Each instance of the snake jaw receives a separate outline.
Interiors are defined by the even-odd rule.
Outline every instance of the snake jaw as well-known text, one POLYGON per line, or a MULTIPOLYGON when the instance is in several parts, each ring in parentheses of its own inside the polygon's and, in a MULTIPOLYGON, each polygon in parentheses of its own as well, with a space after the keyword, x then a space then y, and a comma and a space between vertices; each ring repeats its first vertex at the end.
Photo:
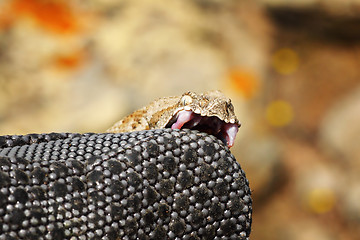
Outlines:
POLYGON ((233 146, 237 132, 238 132, 238 128, 239 128, 237 124, 229 123, 227 123, 222 126, 222 132, 225 132, 225 137, 227 144, 229 148, 233 146))
POLYGON ((225 142, 229 148, 233 146, 239 126, 238 124, 234 123, 227 123, 221 120, 215 116, 202 116, 189 110, 183 110, 178 112, 174 118, 170 125, 172 129, 183 129, 181 128, 193 129, 213 135, 225 142))

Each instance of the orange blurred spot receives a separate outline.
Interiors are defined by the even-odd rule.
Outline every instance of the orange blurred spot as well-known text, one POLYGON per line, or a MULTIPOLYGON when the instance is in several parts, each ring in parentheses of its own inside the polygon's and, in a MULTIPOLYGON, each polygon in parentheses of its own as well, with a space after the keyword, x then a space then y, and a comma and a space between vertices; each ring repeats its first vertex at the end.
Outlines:
POLYGON ((13 0, 11 7, 14 14, 22 16, 24 15, 28 16, 32 18, 42 27, 48 30, 63 34, 66 33, 71 33, 77 31, 79 27, 78 20, 68 4, 68 1, 58 0, 13 0))
POLYGON ((66 70, 70 70, 75 69, 81 66, 85 59, 85 55, 83 51, 78 51, 70 54, 58 56, 55 60, 55 66, 61 69, 66 70))
POLYGON ((4 3, 0 5, 0 30, 4 29, 8 29, 12 25, 13 21, 13 17, 10 11, 9 6, 8 4, 4 4, 4 3))
POLYGON ((13 21, 12 20, 10 16, 0 16, 0 30, 4 29, 8 29, 11 25, 13 21))
POLYGON ((248 99, 252 97, 258 92, 259 88, 259 81, 257 77, 252 71, 243 69, 237 69, 230 71, 229 76, 229 78, 232 86, 238 91, 246 98, 248 98, 248 99))

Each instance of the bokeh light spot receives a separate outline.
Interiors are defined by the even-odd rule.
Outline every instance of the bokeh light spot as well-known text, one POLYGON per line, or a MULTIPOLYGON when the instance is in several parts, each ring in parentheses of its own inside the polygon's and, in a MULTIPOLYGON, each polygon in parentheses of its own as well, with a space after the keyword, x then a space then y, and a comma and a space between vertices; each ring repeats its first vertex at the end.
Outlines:
POLYGON ((282 48, 274 53, 272 57, 272 65, 275 71, 279 73, 280 74, 286 75, 290 74, 294 72, 298 69, 299 63, 299 58, 297 53, 293 50, 289 48, 282 48))
POLYGON ((229 72, 229 77, 231 84, 232 87, 238 92, 248 99, 251 98, 258 92, 259 88, 259 80, 257 76, 253 71, 244 69, 234 69, 229 72))
POLYGON ((266 116, 268 121, 271 125, 279 127, 287 125, 292 121, 293 117, 293 111, 292 106, 287 102, 282 100, 278 100, 270 103, 267 108, 266 112, 266 116))
POLYGON ((331 189, 325 188, 316 188, 308 192, 307 197, 307 204, 312 211, 316 213, 325 213, 329 211, 334 207, 336 200, 335 194, 334 193, 331 189))

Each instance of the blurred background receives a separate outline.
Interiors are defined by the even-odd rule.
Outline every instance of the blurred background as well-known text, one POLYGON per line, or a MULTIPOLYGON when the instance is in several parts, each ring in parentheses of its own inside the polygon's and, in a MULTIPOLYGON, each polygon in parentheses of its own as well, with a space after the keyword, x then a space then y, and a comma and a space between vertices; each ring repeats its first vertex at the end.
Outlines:
POLYGON ((160 97, 181 94, 188 90, 202 92, 213 89, 220 89, 233 100, 236 113, 242 124, 232 151, 249 178, 254 200, 253 224, 251 238, 255 240, 351 240, 360 239, 360 27, 360 0, 289 0, 115 0, 69 1, 61 0, 0 0, 0 135, 51 132, 102 132, 122 117, 160 97))

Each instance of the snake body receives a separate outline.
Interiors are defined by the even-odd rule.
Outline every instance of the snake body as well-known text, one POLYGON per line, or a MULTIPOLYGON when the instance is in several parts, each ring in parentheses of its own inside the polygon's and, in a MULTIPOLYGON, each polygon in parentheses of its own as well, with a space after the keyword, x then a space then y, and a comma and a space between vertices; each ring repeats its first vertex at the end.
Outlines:
POLYGON ((20 136, 0 136, 0 239, 167 239, 249 239, 252 217, 252 207, 251 192, 244 172, 227 147, 218 139, 210 135, 193 130, 182 130, 161 129, 126 133, 79 134, 65 133, 35 134, 20 136))

